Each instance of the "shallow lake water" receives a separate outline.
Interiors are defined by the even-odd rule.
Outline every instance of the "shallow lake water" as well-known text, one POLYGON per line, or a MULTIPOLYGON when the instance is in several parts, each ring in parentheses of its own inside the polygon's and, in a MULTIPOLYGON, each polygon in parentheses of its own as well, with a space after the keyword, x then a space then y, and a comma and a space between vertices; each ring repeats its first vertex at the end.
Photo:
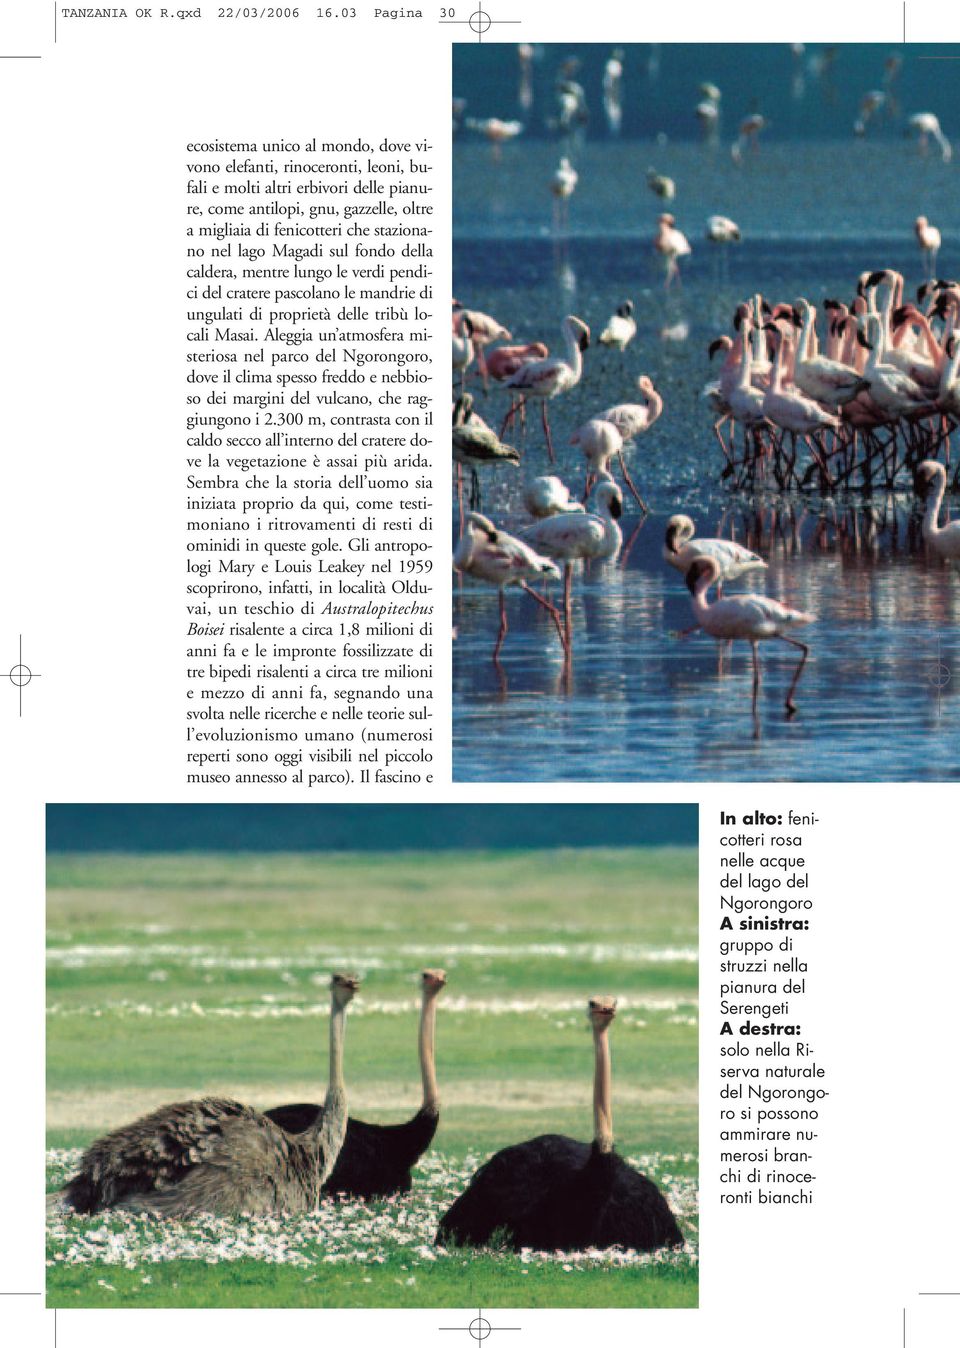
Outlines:
MULTIPOLYGON (((454 774, 458 780, 936 780, 960 778, 960 578, 924 550, 911 483, 883 497, 765 497, 732 492, 719 482, 723 461, 700 390, 713 376, 706 347, 729 326, 735 303, 759 290, 774 302, 834 295, 850 301, 860 272, 890 266, 903 270, 910 291, 924 278, 911 222, 922 209, 944 229, 939 275, 960 273, 960 191, 956 165, 919 157, 909 141, 769 142, 738 171, 723 145, 586 142, 575 149, 580 181, 564 234, 553 232, 548 182, 561 146, 520 138, 497 155, 477 140, 455 141, 454 292, 465 305, 495 314, 522 341, 542 339, 559 352, 559 324, 567 312, 582 316, 596 336, 623 298, 635 300, 640 333, 623 358, 592 345, 580 386, 551 403, 550 418, 559 463, 551 470, 537 412, 523 437, 507 436, 523 450, 522 468, 483 472, 483 511, 512 532, 524 528, 523 481, 556 470, 579 496, 583 483, 582 459, 568 441, 575 427, 613 402, 633 400, 637 375, 649 374, 664 397, 664 414, 628 457, 652 513, 643 521, 628 496, 620 561, 592 565, 574 577, 574 669, 566 679, 555 633, 547 616, 524 594, 507 591, 510 627, 499 671, 490 658, 498 622, 496 591, 467 581, 454 589, 454 774), (727 592, 758 589, 818 616, 804 634, 812 649, 798 692, 799 714, 787 721, 782 704, 798 652, 778 641, 763 643, 760 737, 752 733, 750 647, 738 642, 719 668, 719 645, 702 633, 679 641, 673 634, 693 622, 683 578, 661 558, 665 519, 680 510, 694 517, 700 535, 733 537, 762 553, 770 570, 735 583, 727 592), (650 162, 678 180, 674 214, 694 246, 679 289, 666 293, 650 247, 660 203, 647 191, 643 175, 650 162), (744 243, 722 250, 703 241, 704 218, 714 212, 731 215, 743 229, 744 243)), ((506 407, 506 394, 477 391, 478 409, 496 427, 506 407)))

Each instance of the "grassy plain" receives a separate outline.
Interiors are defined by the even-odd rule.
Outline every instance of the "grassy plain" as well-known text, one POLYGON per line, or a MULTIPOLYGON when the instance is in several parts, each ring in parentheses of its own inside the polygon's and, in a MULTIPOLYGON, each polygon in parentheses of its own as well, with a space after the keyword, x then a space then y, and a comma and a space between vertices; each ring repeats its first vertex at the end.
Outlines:
POLYGON ((438 1062, 443 1104, 440 1131, 409 1198, 376 1205, 325 1205, 319 1214, 277 1222, 199 1222, 177 1226, 112 1214, 93 1219, 56 1217, 48 1223, 48 1303, 59 1306, 688 1306, 696 1304, 697 998, 696 855, 689 849, 599 849, 555 852, 328 855, 52 855, 48 875, 48 1188, 56 1185, 92 1137, 163 1102, 204 1093, 230 1094, 256 1106, 323 1097, 328 973, 334 966, 358 969, 365 981, 349 1017, 346 1066, 352 1111, 382 1122, 401 1121, 417 1108, 416 973, 423 964, 442 965, 449 974, 438 1017, 438 1062), (613 1031, 615 1125, 620 1153, 642 1165, 670 1194, 690 1243, 685 1253, 664 1258, 435 1253, 436 1218, 488 1152, 543 1130, 590 1136, 591 1051, 583 1004, 597 991, 622 998, 613 1031))

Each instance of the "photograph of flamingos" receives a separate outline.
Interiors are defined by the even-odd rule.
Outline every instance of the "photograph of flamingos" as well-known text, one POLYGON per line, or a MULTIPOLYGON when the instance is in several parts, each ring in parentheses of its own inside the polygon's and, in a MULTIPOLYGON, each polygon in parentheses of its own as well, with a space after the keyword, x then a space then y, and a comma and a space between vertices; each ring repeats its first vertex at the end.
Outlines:
POLYGON ((461 781, 937 781, 960 776, 960 246, 960 46, 548 44, 456 44, 453 57, 452 481, 454 778, 461 781))
POLYGON ((607 805, 301 806, 61 805, 48 807, 46 1239, 47 1305, 59 1307, 690 1307, 698 1304, 698 810, 685 805, 607 805))

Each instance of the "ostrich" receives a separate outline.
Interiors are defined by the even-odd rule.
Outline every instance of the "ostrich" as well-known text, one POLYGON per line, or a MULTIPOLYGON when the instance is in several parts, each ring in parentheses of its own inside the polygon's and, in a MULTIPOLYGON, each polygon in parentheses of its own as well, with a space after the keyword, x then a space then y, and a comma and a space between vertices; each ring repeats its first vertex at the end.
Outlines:
POLYGON ((499 1231, 509 1247, 568 1251, 619 1246, 644 1252, 683 1244, 683 1236, 665 1198, 653 1182, 627 1164, 613 1150, 610 1055, 607 1034, 617 1003, 610 997, 592 997, 587 1006, 593 1032, 595 1063, 594 1094, 594 1139, 591 1145, 557 1134, 542 1135, 498 1152, 475 1173, 468 1187, 455 1201, 440 1222, 436 1242, 483 1246, 499 1231))
MULTIPOLYGON (((423 1095, 422 1106, 412 1118, 402 1124, 383 1126, 348 1117, 345 1140, 332 1172, 324 1185, 327 1194, 367 1200, 410 1191, 411 1169, 432 1143, 439 1117, 439 1099, 435 1068, 435 1028, 437 999, 446 983, 446 973, 439 969, 425 969, 422 973, 422 997, 419 1036, 419 1052, 423 1095)), ((315 1104, 290 1104, 265 1111, 267 1117, 289 1133, 300 1133, 313 1124, 321 1107, 315 1104)))
POLYGON ((352 975, 334 974, 331 980, 329 1082, 324 1107, 307 1129, 292 1137, 262 1113, 231 1099, 210 1097, 166 1106, 97 1140, 84 1152, 79 1171, 56 1197, 66 1207, 88 1215, 112 1206, 180 1219, 206 1212, 228 1217, 244 1212, 256 1215, 314 1211, 319 1202, 322 1185, 331 1172, 344 1140, 347 1112, 341 1064, 346 1010, 360 983, 352 975))

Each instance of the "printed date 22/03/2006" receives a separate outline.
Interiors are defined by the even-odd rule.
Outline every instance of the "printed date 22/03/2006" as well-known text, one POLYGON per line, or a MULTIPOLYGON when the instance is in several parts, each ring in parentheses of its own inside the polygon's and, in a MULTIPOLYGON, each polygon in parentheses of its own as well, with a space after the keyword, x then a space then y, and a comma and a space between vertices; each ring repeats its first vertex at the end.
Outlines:
MULTIPOLYGON (((302 12, 299 7, 279 6, 258 7, 252 6, 230 7, 220 6, 217 11, 217 19, 298 19, 302 12)), ((319 19, 355 19, 358 11, 353 7, 337 7, 324 6, 315 8, 315 16, 319 19)))

